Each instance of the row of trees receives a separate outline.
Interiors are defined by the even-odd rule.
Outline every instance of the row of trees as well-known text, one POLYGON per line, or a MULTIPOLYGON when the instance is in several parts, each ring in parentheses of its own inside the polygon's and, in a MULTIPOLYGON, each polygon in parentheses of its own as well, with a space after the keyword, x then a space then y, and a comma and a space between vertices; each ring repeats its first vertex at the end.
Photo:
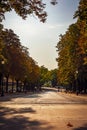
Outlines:
POLYGON ((6 92, 10 91, 9 90, 9 79, 13 80, 12 81, 12 84, 10 88, 11 92, 13 92, 14 88, 14 81, 16 81, 16 90, 17 92, 20 91, 32 90, 33 91, 36 89, 41 89, 41 86, 47 83, 49 87, 49 81, 51 84, 51 86, 55 86, 57 83, 57 69, 49 71, 48 69, 43 66, 39 67, 32 57, 29 56, 29 53, 28 48, 27 48, 23 46, 22 45, 19 38, 13 31, 14 30, 3 29, 3 26, 0 26, 0 92, 2 92, 2 81, 4 76, 6 78, 4 90, 6 92), (23 88, 22 86, 23 84, 23 88))
POLYGON ((57 47, 58 55, 57 61, 58 63, 58 80, 59 84, 61 84, 65 86, 68 86, 68 89, 74 91, 79 90, 79 92, 83 91, 83 89, 86 94, 87 90, 87 0, 80 0, 79 6, 77 11, 75 12, 74 17, 75 18, 77 18, 77 22, 71 25, 70 25, 68 29, 64 35, 60 35, 60 39, 56 47, 57 47))
MULTIPOLYGON (((8 85, 9 77, 13 82, 15 79, 16 83, 16 91, 19 91, 19 83, 25 84, 24 85, 25 88, 22 89, 26 90, 25 89, 34 91, 36 86, 38 90, 42 85, 44 85, 46 83, 51 82, 51 86, 55 86, 57 83, 57 69, 49 71, 48 69, 43 66, 39 67, 32 57, 29 56, 28 48, 24 47, 21 43, 18 36, 11 30, 1 28, 1 29, 0 33, 1 31, 0 40, 1 38, 0 47, 1 45, 0 50, 0 91, 2 91, 1 88, 2 81, 3 75, 6 79, 6 84, 5 91, 8 92, 8 85), (4 64, 2 63, 3 61, 4 63, 4 64)), ((13 93, 14 86, 12 84, 12 88, 11 89, 13 93)))
MULTIPOLYGON (((47 17, 47 13, 45 10, 46 4, 42 2, 44 1, 38 0, 28 0, 30 1, 24 0, 25 1, 17 0, 0 0, 0 92, 3 92, 2 84, 2 80, 4 76, 6 79, 5 91, 8 92, 8 83, 9 77, 12 81, 12 88, 11 90, 13 91, 14 83, 13 81, 16 80, 16 91, 19 91, 19 82, 24 84, 24 86, 23 90, 28 89, 34 90, 36 85, 37 87, 45 83, 46 79, 43 78, 45 74, 45 72, 42 77, 42 67, 40 68, 37 64, 32 57, 29 56, 29 53, 28 48, 27 48, 21 44, 19 37, 15 34, 13 30, 9 29, 4 29, 3 25, 2 24, 3 20, 5 20, 5 13, 8 12, 12 11, 14 8, 14 10, 18 15, 24 19, 29 15, 36 16, 41 22, 45 22, 47 17), (42 83, 42 79, 44 79, 43 81, 42 83)), ((53 5, 57 4, 57 2, 56 0, 52 0, 50 1, 53 5)), ((47 71, 48 73, 48 70, 47 71)))
POLYGON ((2 29, 1 32, 0 38, 1 40, 0 44, 1 48, 0 53, 0 83, 1 85, 2 77, 3 79, 2 74, 6 77, 7 82, 6 83, 6 92, 8 92, 8 82, 9 76, 12 80, 16 80, 17 83, 16 88, 17 86, 16 91, 18 91, 18 83, 19 81, 24 82, 27 80, 27 82, 33 84, 37 84, 39 77, 39 68, 37 64, 33 59, 33 58, 29 56, 28 48, 24 47, 20 42, 19 37, 11 30, 6 29, 2 29), (4 61, 4 64, 1 63, 4 61))

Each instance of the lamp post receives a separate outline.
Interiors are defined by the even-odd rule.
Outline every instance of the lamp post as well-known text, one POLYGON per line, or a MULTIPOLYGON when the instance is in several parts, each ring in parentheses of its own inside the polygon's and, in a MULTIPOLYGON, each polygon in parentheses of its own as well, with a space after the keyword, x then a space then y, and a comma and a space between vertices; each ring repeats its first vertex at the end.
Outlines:
POLYGON ((1 96, 4 96, 4 92, 3 83, 3 65, 5 64, 4 60, 1 62, 2 66, 2 73, 1 86, 1 96))

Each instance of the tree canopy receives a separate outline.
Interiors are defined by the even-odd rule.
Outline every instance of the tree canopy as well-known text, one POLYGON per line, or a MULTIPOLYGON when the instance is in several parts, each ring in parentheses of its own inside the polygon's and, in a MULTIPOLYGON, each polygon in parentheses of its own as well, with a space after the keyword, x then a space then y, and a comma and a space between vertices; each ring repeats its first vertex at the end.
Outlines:
POLYGON ((79 7, 78 5, 78 10, 75 12, 74 17, 75 18, 77 18, 77 22, 71 25, 70 25, 68 29, 64 35, 60 35, 60 39, 57 45, 58 56, 57 60, 58 64, 58 80, 60 84, 67 85, 71 87, 69 88, 74 90, 79 89, 79 91, 80 91, 84 90, 86 93, 87 88, 86 83, 87 85, 87 1, 85 0, 80 0, 79 7), (78 82, 78 85, 76 85, 76 82, 78 82))
MULTIPOLYGON (((41 22, 45 22, 47 17, 47 12, 45 11, 46 3, 45 3, 41 0, 0 0, 0 85, 1 83, 1 75, 3 72, 4 76, 7 78, 7 82, 8 80, 9 77, 16 80, 18 84, 18 81, 23 82, 27 81, 28 85, 29 84, 33 89, 35 85, 38 86, 38 83, 41 75, 39 66, 37 64, 32 57, 29 56, 29 52, 27 47, 22 46, 22 43, 21 43, 19 38, 14 32, 12 29, 4 29, 2 22, 5 18, 5 13, 14 10, 18 15, 24 19, 26 19, 28 15, 33 15, 37 17, 41 22), (6 62, 5 63, 4 67, 4 71, 2 72, 2 61, 6 62)), ((54 5, 58 3, 56 2, 58 1, 54 0, 49 1, 54 5)), ((6 90, 7 93, 8 91, 8 85, 7 85, 6 90)), ((17 91, 18 89, 18 85, 17 86, 17 91)), ((0 86, 1 88, 1 84, 0 86)))
MULTIPOLYGON (((15 12, 24 19, 26 19, 27 16, 32 14, 36 16, 40 19, 41 22, 45 22, 47 17, 47 12, 45 10, 46 4, 42 2, 44 1, 41 0, 0 0, 0 21, 1 23, 4 18, 5 20, 5 12, 9 12, 13 10, 13 8, 15 12)), ((55 0, 51 0, 51 4, 55 5, 56 3, 57 5, 57 1, 55 0)))
MULTIPOLYGON (((28 48, 27 48, 23 46, 22 45, 19 38, 14 32, 13 30, 9 29, 10 30, 6 29, 3 29, 1 35, 0 34, 0 39, 2 39, 0 43, 1 44, 2 44, 1 50, 0 51, 0 55, 2 58, 2 59, 0 58, 0 60, 5 62, 4 67, 4 72, 2 72, 2 68, 0 67, 0 71, 0 72, 4 74, 5 77, 10 77, 12 79, 16 79, 14 80, 19 81, 24 82, 26 76, 27 78, 27 82, 33 83, 34 84, 38 81, 39 75, 39 67, 36 63, 33 58, 29 56, 29 53, 28 48), (3 42, 3 44, 1 43, 3 42)), ((0 61, 0 65, 1 67, 2 66, 1 63, 0 61)))

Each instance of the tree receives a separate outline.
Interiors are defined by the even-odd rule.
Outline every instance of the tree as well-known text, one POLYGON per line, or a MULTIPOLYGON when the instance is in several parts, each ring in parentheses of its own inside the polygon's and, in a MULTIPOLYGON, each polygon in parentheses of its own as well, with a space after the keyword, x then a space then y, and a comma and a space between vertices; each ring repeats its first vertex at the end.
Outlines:
POLYGON ((0 24, 0 92, 1 90, 1 85, 3 72, 2 71, 2 61, 6 61, 6 60, 3 54, 4 45, 3 42, 3 37, 2 39, 3 35, 2 33, 3 31, 3 25, 0 24))
POLYGON ((47 81, 48 83, 48 78, 47 73, 48 75, 48 69, 46 67, 42 66, 40 68, 40 84, 39 82, 40 86, 41 86, 45 84, 47 81))
POLYGON ((80 0, 78 8, 74 15, 74 18, 78 18, 78 20, 82 21, 86 21, 86 25, 87 23, 87 0, 80 0))
POLYGON ((79 77, 81 86, 85 86, 81 89, 84 89, 85 93, 87 92, 87 84, 86 86, 87 82, 87 1, 81 0, 80 1, 79 6, 76 12, 75 13, 74 18, 77 18, 77 21, 80 32, 80 36, 78 41, 79 47, 80 45, 80 50, 79 55, 80 55, 82 60, 81 61, 82 65, 80 66, 79 67, 79 77))
POLYGON ((58 80, 61 84, 68 85, 71 87, 68 89, 72 89, 73 88, 74 90, 79 89, 79 91, 80 91, 84 90, 86 93, 87 86, 86 88, 87 76, 87 43, 87 10, 87 6, 85 6, 87 3, 87 1, 81 0, 79 4, 78 11, 77 10, 74 16, 78 18, 76 23, 69 26, 69 27, 65 34, 60 36, 60 40, 57 45, 57 49, 59 57, 57 58, 58 66, 58 80), (79 84, 75 84, 75 82, 77 83, 79 84), (78 72, 78 74, 75 73, 78 72))
POLYGON ((47 86, 53 87, 51 86, 55 87, 57 84, 57 69, 52 70, 48 70, 46 67, 42 66, 40 68, 40 81, 39 82, 40 86, 46 85, 44 86, 48 87, 47 86))
MULTIPOLYGON (((8 82, 9 74, 14 80, 14 77, 17 81, 19 80, 23 81, 26 74, 31 80, 29 80, 33 83, 37 82, 39 76, 39 72, 38 65, 36 65, 34 60, 30 57, 29 56, 28 52, 26 47, 24 47, 21 45, 19 37, 15 34, 14 34, 13 30, 3 29, 3 26, 0 24, 0 60, 4 59, 5 61, 6 59, 5 68, 5 75, 7 79, 6 88, 6 92, 8 92, 8 82), (33 77, 35 74, 36 79, 35 77, 33 81, 31 77, 33 77), (32 69, 32 73, 31 71, 32 69), (30 76, 31 74, 32 76, 30 76), (7 66, 9 67, 6 67, 7 66)), ((40 20, 41 22, 45 22, 47 17, 47 14, 45 10, 46 4, 43 3, 42 0, 27 0, 23 1, 19 0, 1 0, 0 3, 0 23, 5 19, 5 13, 8 12, 12 11, 14 9, 15 12, 24 19, 26 19, 27 16, 33 14, 31 15, 36 15, 40 20)), ((52 0, 51 3, 52 4, 54 5, 57 4, 56 0, 52 0)), ((18 90, 18 85, 17 88, 18 90)))
POLYGON ((58 44, 57 45, 58 50, 59 58, 57 59, 59 68, 58 75, 58 81, 60 81, 60 84, 69 85, 74 83, 75 77, 75 73, 77 69, 78 71, 79 59, 78 50, 79 46, 78 46, 79 30, 77 24, 73 24, 71 25, 70 25, 67 32, 66 33, 66 34, 60 36, 60 40, 58 44))
POLYGON ((3 37, 2 31, 3 33, 3 26, 4 25, 0 24, 0 60, 5 60, 5 59, 2 53, 3 51, 4 46, 3 42, 3 38, 2 35, 3 37))
POLYGON ((55 69, 53 70, 51 70, 50 73, 50 80, 52 84, 53 87, 57 86, 57 81, 58 83, 57 78, 57 71, 59 70, 55 69))
MULTIPOLYGON (((33 14, 31 15, 36 15, 40 20, 41 22, 45 22, 46 20, 47 14, 45 10, 44 12, 44 10, 46 6, 47 5, 43 3, 42 0, 15 0, 17 1, 13 0, 0 0, 0 21, 1 23, 4 18, 5 20, 5 14, 4 16, 5 12, 9 12, 12 11, 13 8, 15 12, 24 19, 26 19, 27 16, 33 14)), ((51 3, 52 4, 54 5, 58 3, 57 2, 56 0, 52 0, 51 3)))
POLYGON ((28 61, 29 62, 28 65, 29 67, 27 75, 27 82, 28 84, 27 89, 30 90, 35 91, 35 89, 39 89, 39 85, 38 87, 39 83, 39 76, 40 78, 39 65, 38 67, 37 62, 35 62, 33 58, 30 57, 28 61))
POLYGON ((11 79, 15 79, 17 83, 16 86, 16 91, 20 90, 19 89, 19 81, 24 82, 25 82, 25 80, 29 83, 34 85, 34 87, 37 82, 39 78, 39 68, 35 61, 34 61, 32 57, 29 56, 28 48, 27 48, 23 46, 22 46, 18 36, 13 32, 13 30, 9 29, 11 30, 5 29, 7 30, 3 30, 2 33, 3 34, 2 37, 4 46, 3 51, 3 55, 7 60, 6 64, 5 62, 5 67, 4 74, 7 79, 6 86, 6 92, 8 92, 8 78, 10 77, 11 79))
POLYGON ((87 1, 81 0, 80 1, 79 6, 77 11, 75 12, 74 17, 74 18, 78 18, 78 20, 77 21, 80 32, 80 34, 79 45, 81 49, 81 53, 85 54, 84 55, 84 61, 86 65, 87 63, 87 1))

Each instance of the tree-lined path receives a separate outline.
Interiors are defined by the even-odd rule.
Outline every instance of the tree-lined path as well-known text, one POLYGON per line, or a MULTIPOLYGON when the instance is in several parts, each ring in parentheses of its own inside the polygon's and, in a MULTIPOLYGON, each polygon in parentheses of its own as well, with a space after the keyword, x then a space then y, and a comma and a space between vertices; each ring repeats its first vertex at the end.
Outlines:
MULTIPOLYGON (((73 95, 61 93, 57 92, 57 90, 52 90, 45 90, 44 92, 40 93, 28 94, 30 93, 24 94, 20 94, 9 96, 10 95, 3 97, 3 101, 0 101, 0 130, 11 130, 11 129, 15 130, 16 128, 20 130, 49 130, 47 129, 54 130, 77 130, 86 130, 87 128, 87 97, 73 95)), ((2 97, 0 97, 0 100, 2 100, 2 97)))
MULTIPOLYGON (((78 104, 76 103, 81 104, 87 104, 87 100, 86 98, 87 96, 80 96, 80 95, 78 96, 74 94, 66 94, 59 92, 57 92, 57 89, 53 88, 47 88, 45 87, 43 91, 39 93, 35 93, 31 94, 33 93, 22 94, 14 95, 12 96, 16 98, 12 98, 10 101, 11 96, 9 94, 7 97, 8 102, 7 100, 6 103, 9 104, 7 103, 21 104, 78 104)), ((3 99, 4 101, 6 98, 5 96, 3 99)))

